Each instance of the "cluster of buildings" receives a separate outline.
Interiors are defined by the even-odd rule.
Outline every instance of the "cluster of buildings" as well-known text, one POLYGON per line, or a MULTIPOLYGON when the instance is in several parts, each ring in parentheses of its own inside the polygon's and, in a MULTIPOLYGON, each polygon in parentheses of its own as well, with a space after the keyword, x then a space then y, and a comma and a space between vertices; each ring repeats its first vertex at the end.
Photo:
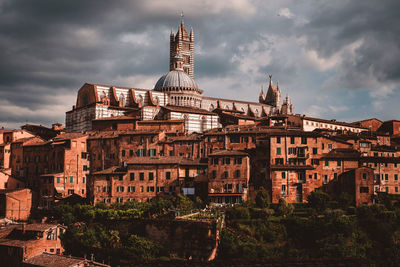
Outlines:
MULTIPOLYGON (((148 201, 159 196, 169 197, 180 194, 201 198, 211 203, 239 203, 254 198, 260 189, 268 190, 272 202, 277 202, 282 198, 291 203, 304 202, 313 190, 323 190, 335 197, 345 192, 353 196, 355 205, 370 204, 377 193, 399 194, 400 134, 400 121, 381 121, 375 118, 351 123, 309 117, 294 113, 294 107, 288 95, 283 101, 278 83, 274 84, 270 75, 266 94, 262 86, 258 102, 252 102, 206 97, 194 79, 194 30, 187 33, 183 19, 177 32, 170 35, 170 70, 157 81, 153 89, 132 88, 86 83, 79 89, 76 104, 66 114, 66 126, 56 123, 49 127, 27 124, 16 130, 0 130, 0 219, 16 221, 28 221, 32 211, 48 209, 57 204, 83 201, 94 205, 98 203, 123 203, 129 201, 148 201)), ((0 227, 0 254, 9 260, 8 266, 52 266, 55 262, 69 266, 106 266, 88 260, 61 256, 63 251, 58 236, 65 229, 58 225, 37 224, 0 227)))
POLYGON ((76 104, 66 114, 66 126, 56 123, 50 128, 39 125, 24 125, 20 130, 0 130, 0 216, 16 220, 27 220, 30 209, 47 209, 60 202, 83 199, 92 204, 134 201, 148 201, 157 196, 184 194, 216 203, 236 203, 252 199, 261 188, 267 189, 274 203, 283 197, 289 202, 305 202, 312 190, 321 189, 335 196, 344 192, 354 195, 356 205, 372 203, 376 192, 399 194, 399 181, 400 121, 383 121, 372 119, 350 123, 314 118, 294 113, 294 107, 288 96, 282 102, 279 84, 274 85, 270 75, 266 94, 262 88, 258 102, 252 102, 206 97, 194 79, 194 33, 192 28, 188 35, 183 20, 177 32, 170 35, 170 70, 157 81, 153 89, 130 88, 86 83, 79 89, 76 104))

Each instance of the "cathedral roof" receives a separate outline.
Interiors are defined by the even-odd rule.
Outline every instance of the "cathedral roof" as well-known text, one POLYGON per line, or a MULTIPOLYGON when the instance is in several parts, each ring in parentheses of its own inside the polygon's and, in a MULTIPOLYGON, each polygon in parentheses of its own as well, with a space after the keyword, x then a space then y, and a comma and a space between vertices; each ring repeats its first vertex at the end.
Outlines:
POLYGON ((179 90, 190 90, 199 91, 197 83, 187 74, 184 71, 180 70, 174 70, 170 71, 161 77, 157 82, 153 90, 160 91, 179 90))

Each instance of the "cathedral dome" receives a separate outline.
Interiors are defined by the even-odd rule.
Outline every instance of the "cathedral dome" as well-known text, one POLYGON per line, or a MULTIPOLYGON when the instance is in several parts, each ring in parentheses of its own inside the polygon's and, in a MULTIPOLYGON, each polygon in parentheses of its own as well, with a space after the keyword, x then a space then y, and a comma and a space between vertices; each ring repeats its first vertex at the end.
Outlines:
POLYGON ((164 92, 168 91, 187 90, 195 91, 200 92, 197 83, 187 74, 182 70, 174 70, 170 71, 161 77, 157 82, 154 88, 155 91, 160 91, 164 92))

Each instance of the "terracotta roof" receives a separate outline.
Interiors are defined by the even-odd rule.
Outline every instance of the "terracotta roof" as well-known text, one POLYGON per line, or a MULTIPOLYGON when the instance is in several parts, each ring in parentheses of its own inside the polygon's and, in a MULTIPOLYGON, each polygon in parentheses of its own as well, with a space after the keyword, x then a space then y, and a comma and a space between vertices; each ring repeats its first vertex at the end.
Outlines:
POLYGON ((365 162, 380 163, 400 163, 400 158, 398 157, 376 157, 373 156, 369 157, 362 157, 360 158, 361 162, 365 162))
MULTIPOLYGON (((26 224, 25 226, 25 230, 28 231, 34 231, 43 232, 48 230, 52 228, 59 227, 59 225, 53 224, 46 224, 36 223, 34 224, 26 224)), ((21 229, 20 227, 19 229, 21 229)))
POLYGON ((230 117, 238 118, 241 119, 254 120, 258 119, 255 117, 246 115, 239 113, 232 113, 224 111, 220 114, 222 115, 230 117))
POLYGON ((168 105, 163 107, 164 109, 175 112, 188 113, 194 113, 199 114, 212 115, 217 116, 217 114, 213 112, 211 112, 207 110, 193 107, 177 106, 172 105, 168 105))
POLYGON ((322 156, 321 159, 339 159, 354 160, 358 160, 360 157, 360 152, 356 150, 349 148, 350 149, 344 148, 337 148, 339 149, 334 149, 327 153, 322 156))
POLYGON ((119 136, 120 135, 157 135, 163 131, 148 130, 148 131, 143 130, 137 131, 133 130, 117 130, 113 131, 101 131, 91 132, 89 135, 88 139, 100 139, 115 138, 119 136))
POLYGON ((114 166, 109 168, 99 171, 91 173, 94 175, 111 174, 124 174, 127 172, 123 170, 118 166, 114 166))
POLYGON ((160 123, 167 124, 178 123, 182 123, 185 121, 183 120, 145 120, 143 121, 139 121, 136 123, 141 124, 149 124, 160 123))
POLYGON ((244 152, 233 150, 219 150, 221 151, 217 151, 209 155, 210 156, 248 156, 248 154, 244 152))
POLYGON ((86 133, 76 132, 72 132, 70 133, 63 133, 53 138, 55 139, 52 140, 56 141, 65 140, 69 140, 77 138, 82 138, 80 137, 88 136, 88 134, 86 133))
POLYGON ((35 239, 33 240, 23 240, 11 239, 7 239, 3 238, 5 239, 0 239, 0 246, 2 245, 6 246, 19 247, 23 247, 28 243, 38 242, 39 241, 35 239))
POLYGON ((33 137, 28 137, 15 140, 13 143, 21 143, 24 145, 22 146, 27 146, 32 144, 41 143, 45 143, 45 142, 42 138, 35 136, 33 137))
POLYGON ((60 267, 67 267, 84 266, 90 267, 91 266, 110 266, 108 265, 107 265, 91 261, 86 259, 68 256, 52 254, 44 252, 43 254, 37 255, 28 259, 24 260, 24 263, 30 264, 36 266, 51 267, 55 266, 60 267))
POLYGON ((173 136, 169 136, 166 141, 167 142, 171 142, 188 141, 197 141, 202 140, 201 137, 201 135, 193 133, 194 134, 187 135, 173 136))

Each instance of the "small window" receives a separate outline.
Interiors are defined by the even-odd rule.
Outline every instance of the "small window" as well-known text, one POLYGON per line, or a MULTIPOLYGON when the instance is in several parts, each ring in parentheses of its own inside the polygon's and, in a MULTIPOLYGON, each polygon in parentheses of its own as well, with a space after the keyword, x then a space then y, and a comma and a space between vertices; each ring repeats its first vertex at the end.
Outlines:
POLYGON ((168 171, 166 173, 166 180, 170 180, 171 178, 171 173, 172 172, 168 171))
POLYGON ((367 174, 365 173, 363 173, 363 180, 366 180, 367 178, 367 174))
POLYGON ((282 185, 281 188, 281 194, 284 195, 286 194, 286 185, 282 185))
POLYGON ((337 162, 337 166, 339 167, 343 164, 342 163, 339 159, 337 162))
POLYGON ((285 179, 286 177, 286 172, 282 172, 281 175, 282 179, 285 179))
POLYGON ((233 162, 237 165, 243 164, 242 163, 242 158, 238 158, 240 157, 234 159, 236 160, 233 162))
POLYGON ((225 171, 223 175, 223 178, 228 178, 229 176, 228 171, 225 171))
POLYGON ((70 183, 73 183, 73 176, 70 176, 70 183))
POLYGON ((154 174, 155 173, 151 172, 149 174, 149 181, 155 180, 154 179, 154 174))
POLYGON ((135 177, 135 173, 130 173, 130 181, 134 181, 135 177))
POLYGON ((394 174, 394 180, 397 181, 398 181, 398 174, 394 174))
POLYGON ((291 144, 295 144, 295 137, 293 136, 291 136, 290 141, 291 144))
POLYGON ((126 153, 126 151, 124 150, 122 150, 122 157, 125 157, 126 153))
POLYGON ((281 148, 279 147, 277 148, 276 149, 276 153, 277 155, 281 155, 281 148))
POLYGON ((307 137, 306 136, 302 136, 301 139, 301 144, 307 144, 307 137))
POLYGON ((318 153, 318 148, 313 148, 313 155, 319 154, 318 153))
POLYGON ((360 193, 369 193, 369 188, 367 187, 360 187, 360 193))
POLYGON ((235 175, 236 178, 240 178, 241 176, 241 171, 240 170, 236 170, 235 175))
POLYGON ((325 166, 329 166, 329 161, 327 160, 325 160, 325 166))
POLYGON ((82 177, 82 183, 85 183, 86 181, 86 177, 82 177))
POLYGON ((144 174, 142 171, 140 174, 139 172, 139 177, 140 181, 143 181, 144 179, 144 174))
POLYGON ((277 136, 279 137, 276 137, 276 143, 280 144, 281 142, 281 137, 277 136))
POLYGON ((213 170, 212 173, 212 178, 216 178, 217 174, 216 170, 213 170))

